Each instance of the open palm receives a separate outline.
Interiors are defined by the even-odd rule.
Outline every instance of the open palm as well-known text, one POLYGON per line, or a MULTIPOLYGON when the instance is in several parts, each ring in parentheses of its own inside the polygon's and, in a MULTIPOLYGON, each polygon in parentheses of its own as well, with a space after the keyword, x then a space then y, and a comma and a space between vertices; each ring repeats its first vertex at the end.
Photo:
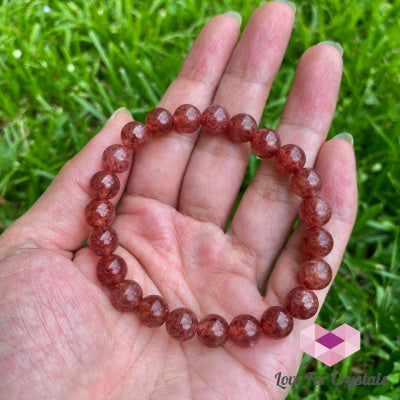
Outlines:
MULTIPOLYGON (((132 117, 123 110, 115 115, 78 155, 66 164, 49 188, 28 212, 12 224, 0 238, 0 338, 0 392, 7 398, 52 399, 245 399, 284 398, 288 391, 276 386, 275 374, 296 375, 301 357, 297 333, 314 321, 296 321, 292 335, 278 341, 263 337, 256 347, 249 349, 236 347, 228 342, 222 348, 210 349, 200 344, 196 338, 182 344, 172 340, 163 327, 154 330, 141 324, 133 313, 121 313, 112 308, 107 291, 100 284, 95 275, 96 256, 86 247, 79 249, 90 229, 83 217, 83 209, 90 199, 88 189, 90 177, 101 168, 101 154, 108 145, 120 142, 119 131, 132 117)), ((187 135, 173 133, 152 140, 146 147, 135 154, 130 174, 120 174, 122 186, 114 226, 121 240, 117 251, 128 263, 128 279, 134 279, 143 287, 144 295, 161 294, 171 309, 183 306, 192 309, 200 319, 210 313, 217 313, 229 320, 240 313, 253 314, 257 319, 268 306, 282 304, 287 292, 295 286, 295 272, 301 259, 298 247, 303 228, 300 224, 282 250, 295 220, 300 199, 288 191, 288 177, 278 174, 270 160, 263 161, 253 181, 245 192, 228 231, 226 226, 242 181, 250 152, 248 144, 233 144, 226 139, 201 132, 187 135), (273 267, 264 297, 259 293, 273 267)), ((202 110, 212 102, 224 105, 232 114, 247 112, 259 120, 271 85, 282 60, 292 27, 294 14, 286 4, 271 1, 255 11, 237 45, 239 22, 230 15, 218 15, 205 26, 192 48, 177 79, 171 85, 159 105, 173 111, 179 104, 192 103, 202 110)), ((323 144, 333 116, 341 74, 341 55, 330 45, 318 45, 307 50, 301 59, 278 130, 283 143, 297 143, 307 153, 307 166, 315 165, 324 182, 322 194, 332 205, 333 216, 327 227, 335 239, 334 251, 326 258, 336 273, 355 219, 356 197, 354 154, 347 142, 335 139, 323 144)), ((329 288, 316 292, 321 304, 329 288)))

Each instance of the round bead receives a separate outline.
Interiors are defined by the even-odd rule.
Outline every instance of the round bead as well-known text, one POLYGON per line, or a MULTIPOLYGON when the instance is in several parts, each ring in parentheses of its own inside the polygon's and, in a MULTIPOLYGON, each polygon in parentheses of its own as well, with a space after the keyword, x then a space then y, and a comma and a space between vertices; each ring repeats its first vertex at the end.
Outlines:
POLYGON ((293 175, 291 182, 291 187, 294 193, 301 197, 306 197, 313 196, 321 190, 322 186, 322 180, 320 176, 315 169, 309 168, 302 168, 293 175))
POLYGON ((132 156, 130 152, 127 148, 122 145, 117 144, 113 144, 105 149, 103 156, 103 164, 106 170, 116 173, 120 173, 124 172, 128 170, 131 164, 132 156))
POLYGON ((299 208, 299 216, 303 223, 304 223, 310 227, 321 226, 326 224, 330 220, 331 216, 331 208, 328 202, 323 199, 319 197, 309 197, 304 199, 299 208))
POLYGON ((107 200, 103 199, 97 199, 90 201, 86 207, 85 211, 85 215, 87 222, 91 227, 95 227, 106 226, 110 224, 114 220, 115 216, 115 210, 113 204, 107 200))
POLYGON ((242 314, 234 318, 230 323, 228 333, 229 337, 235 345, 242 347, 252 347, 260 340, 261 336, 261 328, 260 324, 257 319, 250 315, 242 314))
POLYGON ((166 320, 169 312, 168 306, 165 300, 161 297, 157 295, 150 295, 143 298, 139 305, 137 309, 137 314, 142 323, 148 327, 152 328, 161 326, 166 320))
POLYGON ((141 286, 137 282, 133 280, 124 280, 118 284, 114 287, 111 293, 111 302, 114 307, 118 310, 124 312, 134 311, 138 306, 142 299, 143 293, 141 286))
POLYGON ((285 337, 290 334, 293 328, 293 318, 287 311, 284 307, 274 306, 267 309, 263 314, 260 321, 262 331, 269 337, 275 339, 279 339, 285 337))
POLYGON ((245 113, 241 113, 232 117, 229 122, 227 128, 227 134, 230 140, 235 143, 242 143, 250 141, 252 137, 255 133, 257 129, 257 123, 254 118, 250 115, 245 113))
POLYGON ((123 258, 114 254, 110 254, 112 255, 102 257, 98 262, 96 268, 97 272, 97 276, 100 281, 107 286, 112 286, 121 282, 125 279, 127 272, 127 264, 123 258))
POLYGON ((215 348, 223 345, 227 341, 228 337, 228 333, 229 325, 226 320, 222 317, 216 314, 210 314, 203 318, 199 323, 197 329, 197 334, 199 339, 205 346, 215 348))
POLYGON ((188 104, 183 104, 176 109, 173 116, 173 129, 180 133, 193 133, 199 129, 200 125, 201 114, 198 108, 192 105, 188 104))
POLYGON ((151 136, 159 136, 167 134, 172 130, 172 116, 170 112, 163 108, 159 107, 150 111, 147 115, 145 121, 148 131, 151 136))
POLYGON ((286 174, 290 174, 294 173, 304 166, 306 159, 304 151, 299 147, 293 144, 287 144, 289 145, 282 146, 275 156, 275 164, 277 169, 282 173, 286 174))
POLYGON ((297 287, 289 292, 286 298, 286 307, 289 312, 294 318, 301 319, 308 319, 315 315, 318 309, 319 305, 318 299, 316 295, 311 291, 305 288, 297 287))
POLYGON ((99 171, 93 175, 90 181, 90 186, 93 197, 97 199, 108 199, 112 198, 118 194, 120 187, 120 182, 118 176, 110 172, 106 171, 99 171))
POLYGON ((280 149, 280 139, 278 135, 274 130, 268 129, 259 129, 254 135, 251 140, 251 148, 254 154, 258 157, 265 159, 273 157, 280 149))
POLYGON ((322 228, 318 227, 312 227, 305 231, 303 238, 302 247, 305 253, 313 258, 321 258, 329 254, 333 247, 333 239, 330 233, 322 228))
POLYGON ((299 269, 297 276, 299 283, 303 285, 309 289, 319 290, 325 288, 331 282, 332 278, 332 272, 331 268, 328 263, 321 259, 312 259, 302 263, 299 269))
POLYGON ((169 335, 174 339, 182 342, 191 339, 196 333, 198 321, 194 313, 189 309, 181 307, 183 308, 178 308, 170 312, 167 318, 166 323, 166 329, 169 335))
POLYGON ((109 255, 115 251, 118 246, 119 242, 118 236, 116 232, 110 227, 97 227, 92 230, 89 234, 87 243, 89 248, 98 256, 104 256, 109 255))
POLYGON ((136 151, 140 148, 144 146, 149 140, 149 133, 147 127, 142 123, 135 121, 131 121, 124 126, 121 131, 121 139, 124 146, 131 150, 136 151))
POLYGON ((223 135, 226 130, 230 120, 230 116, 228 111, 224 107, 217 105, 211 105, 202 112, 201 119, 201 123, 205 131, 206 131, 210 134, 217 135, 223 135))

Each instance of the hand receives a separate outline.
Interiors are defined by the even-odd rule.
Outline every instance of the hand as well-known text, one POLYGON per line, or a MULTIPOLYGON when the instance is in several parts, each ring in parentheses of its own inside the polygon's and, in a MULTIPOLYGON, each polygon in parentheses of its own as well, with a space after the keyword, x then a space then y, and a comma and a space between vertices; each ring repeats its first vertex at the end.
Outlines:
MULTIPOLYGON (((90 230, 82 214, 90 198, 88 190, 90 177, 102 168, 101 157, 104 147, 120 141, 120 130, 132 117, 122 110, 114 116, 80 153, 65 165, 48 189, 29 211, 11 225, 0 238, 0 338, 0 391, 5 399, 172 399, 283 399, 288 392, 276 386, 275 374, 296 375, 302 355, 298 343, 299 331, 314 322, 296 320, 292 335, 277 341, 265 337, 252 349, 238 348, 228 342, 222 349, 208 349, 195 338, 182 344, 170 339, 164 328, 151 329, 142 325, 132 313, 123 314, 110 306, 109 295, 96 278, 95 266, 98 259, 87 247, 79 248, 90 230)), ((229 320, 241 313, 250 313, 258 318, 268 306, 282 304, 288 291, 296 286, 295 273, 300 259, 299 240, 303 226, 299 226, 280 253, 295 220, 300 199, 288 190, 288 178, 278 173, 270 160, 263 161, 243 197, 227 233, 226 227, 244 175, 250 152, 248 143, 239 145, 204 133, 183 135, 173 133, 153 140, 135 155, 131 173, 120 174, 122 187, 114 227, 119 235, 121 245, 116 252, 128 262, 128 278, 139 282, 145 294, 162 294, 171 309, 182 306, 191 308, 199 318, 215 311, 229 320), (264 298, 259 293, 275 261, 264 298)), ((205 26, 191 49, 177 78, 168 89, 159 105, 172 111, 182 103, 191 103, 203 110, 211 103, 224 105, 231 113, 248 112, 259 121, 273 80, 281 63, 294 21, 294 12, 284 3, 270 2, 255 10, 238 45, 239 22, 230 15, 218 15, 205 26)), ((325 182, 322 194, 332 205, 333 216, 327 227, 335 239, 334 249, 326 259, 336 274, 355 219, 357 198, 354 155, 351 146, 344 140, 334 139, 324 143, 334 112, 341 75, 342 61, 340 53, 332 46, 321 44, 307 50, 302 57, 277 131, 284 143, 296 143, 306 151, 308 167, 314 165, 325 182)), ((321 305, 329 288, 317 292, 321 305)))

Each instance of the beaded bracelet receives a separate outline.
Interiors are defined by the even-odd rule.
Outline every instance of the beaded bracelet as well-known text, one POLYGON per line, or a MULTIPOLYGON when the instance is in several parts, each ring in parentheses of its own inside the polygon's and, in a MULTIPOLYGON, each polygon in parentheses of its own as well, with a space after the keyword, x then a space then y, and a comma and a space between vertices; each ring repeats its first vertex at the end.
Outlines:
POLYGON ((268 129, 257 130, 257 124, 253 117, 243 113, 230 117, 228 112, 223 106, 211 105, 202 113, 193 105, 185 104, 178 107, 173 115, 165 108, 156 108, 149 112, 144 124, 136 121, 129 122, 121 130, 122 145, 114 144, 106 148, 103 154, 104 170, 95 173, 90 182, 91 192, 94 198, 85 208, 85 216, 88 223, 93 228, 88 237, 88 246, 97 255, 102 257, 97 264, 97 276, 102 283, 111 289, 111 303, 118 310, 124 312, 135 311, 140 321, 145 325, 152 328, 166 324, 166 330, 172 338, 182 342, 191 339, 196 333, 201 343, 209 347, 220 347, 229 339, 235 344, 242 347, 252 347, 259 341, 262 333, 273 339, 283 338, 291 333, 293 326, 293 319, 307 319, 315 315, 319 306, 317 297, 313 291, 326 287, 332 279, 332 269, 322 258, 331 252, 333 245, 332 235, 321 227, 331 218, 331 207, 325 200, 315 195, 321 190, 322 184, 320 175, 313 168, 304 168, 306 157, 304 151, 294 144, 280 146, 280 138, 274 130, 268 129), (300 285, 288 293, 285 302, 285 306, 271 306, 263 313, 260 320, 250 315, 242 314, 235 317, 229 324, 222 316, 215 314, 206 315, 200 322, 192 310, 182 307, 170 311, 166 302, 161 296, 155 295, 143 296, 142 288, 136 281, 125 279, 127 272, 127 264, 123 258, 113 253, 119 245, 118 235, 110 226, 115 216, 114 206, 109 200, 119 192, 120 182, 116 174, 128 171, 132 161, 132 151, 136 151, 146 144, 150 138, 167 134, 172 130, 181 133, 193 133, 201 127, 208 133, 214 135, 225 135, 232 141, 238 143, 250 142, 252 151, 257 156, 264 159, 274 157, 276 167, 282 174, 292 174, 291 187, 294 193, 303 198, 299 211, 299 217, 308 228, 304 234, 302 245, 305 258, 298 271, 297 278, 300 285))

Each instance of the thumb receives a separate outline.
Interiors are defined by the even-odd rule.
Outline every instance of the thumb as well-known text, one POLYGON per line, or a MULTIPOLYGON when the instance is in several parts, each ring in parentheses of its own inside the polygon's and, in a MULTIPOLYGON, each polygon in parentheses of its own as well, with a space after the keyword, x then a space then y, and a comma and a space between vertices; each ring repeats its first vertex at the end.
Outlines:
MULTIPOLYGON (((84 218, 84 210, 87 204, 92 198, 89 191, 89 182, 94 173, 103 169, 102 164, 102 152, 111 144, 121 143, 120 134, 122 127, 132 119, 130 112, 125 108, 119 108, 112 115, 98 134, 93 137, 81 151, 65 164, 48 188, 30 209, 7 229, 0 238, 1 258, 21 247, 30 248, 41 247, 53 250, 74 251, 80 247, 90 229, 84 218)), ((120 190, 117 196, 111 200, 115 204, 121 196, 124 190, 129 171, 122 174, 118 174, 121 184, 120 190)))

